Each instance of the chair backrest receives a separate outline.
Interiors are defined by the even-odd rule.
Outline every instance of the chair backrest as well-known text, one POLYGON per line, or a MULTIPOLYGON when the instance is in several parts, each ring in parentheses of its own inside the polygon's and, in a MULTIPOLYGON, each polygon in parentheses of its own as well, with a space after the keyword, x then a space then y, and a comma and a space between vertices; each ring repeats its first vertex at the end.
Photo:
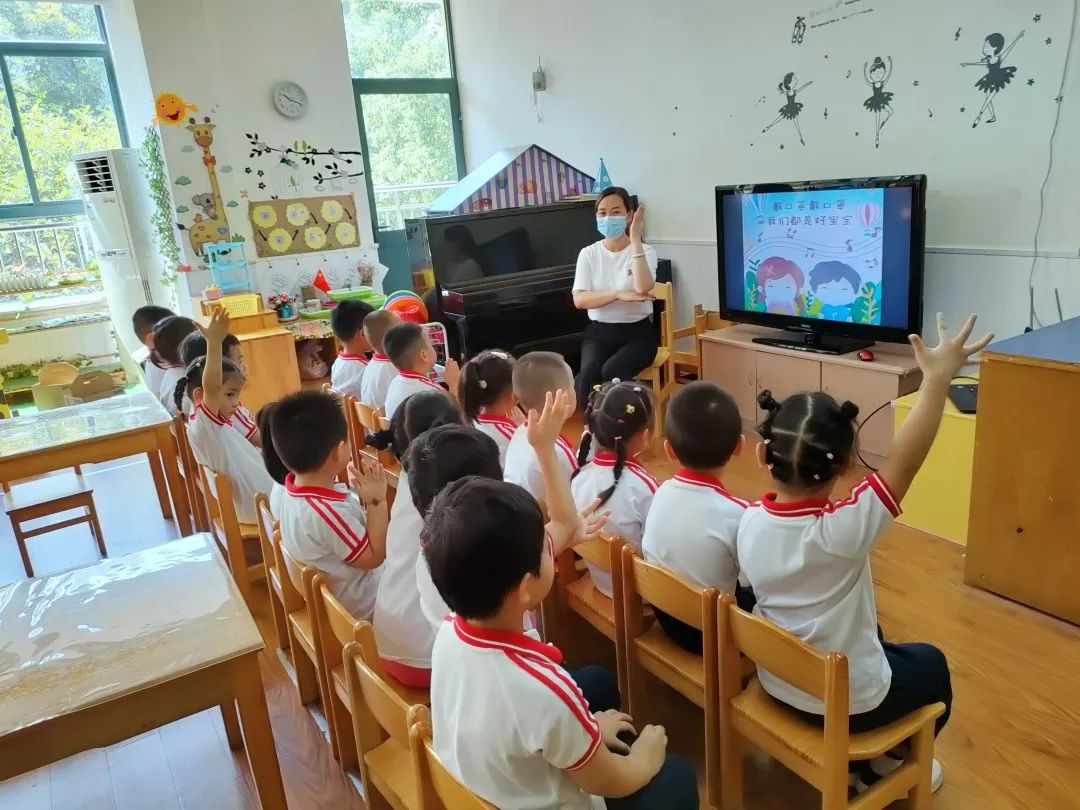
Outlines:
POLYGON ((200 476, 203 483, 208 509, 211 519, 211 531, 221 544, 226 544, 229 532, 235 532, 235 536, 239 538, 239 522, 236 515, 234 502, 232 497, 231 484, 229 477, 205 465, 199 465, 200 476), (218 536, 218 532, 213 522, 214 517, 219 518, 221 529, 225 532, 225 536, 218 536))
POLYGON ((349 644, 360 640, 359 629, 361 622, 352 615, 333 594, 327 576, 320 572, 312 579, 313 609, 320 632, 324 670, 328 672, 343 662, 343 650, 349 644))
POLYGON ((356 416, 360 424, 366 431, 373 432, 381 429, 379 425, 378 417, 376 409, 354 398, 356 416))
POLYGON ((420 793, 420 810, 494 810, 494 806, 479 797, 446 769, 432 747, 432 731, 429 711, 423 706, 414 706, 410 711, 410 747, 413 761, 414 777, 420 793))
POLYGON ((372 626, 367 622, 361 622, 357 631, 360 640, 349 643, 344 650, 344 659, 357 747, 361 757, 390 738, 406 749, 409 743, 409 705, 389 684, 382 675, 372 626))
POLYGON ((69 385, 78 377, 79 373, 78 369, 72 364, 65 362, 53 362, 42 365, 38 372, 38 383, 42 385, 61 385, 65 386, 69 385))
POLYGON ((664 303, 659 316, 660 334, 660 347, 671 349, 674 343, 672 328, 673 288, 671 282, 656 283, 649 294, 656 300, 664 303))
POLYGON ((274 564, 275 558, 273 550, 272 539, 275 531, 278 527, 278 523, 271 511, 268 496, 260 492, 255 495, 255 505, 258 523, 259 537, 264 561, 269 565, 274 564))
POLYGON ((360 452, 364 445, 365 432, 359 422, 356 406, 358 401, 353 395, 346 393, 341 397, 346 419, 350 452, 350 458, 353 463, 359 465, 360 461, 360 452))
POLYGON ((285 571, 285 576, 281 576, 284 603, 287 611, 292 612, 301 608, 307 603, 310 584, 316 574, 315 570, 302 564, 288 551, 280 540, 280 532, 276 532, 278 540, 275 545, 275 549, 281 570, 285 571))
POLYGON ((703 606, 703 598, 708 600, 708 611, 712 613, 718 593, 715 588, 699 589, 667 569, 642 559, 632 545, 626 544, 622 549, 623 590, 628 612, 640 612, 641 601, 649 603, 662 611, 699 630, 711 623, 712 616, 706 616, 703 606))

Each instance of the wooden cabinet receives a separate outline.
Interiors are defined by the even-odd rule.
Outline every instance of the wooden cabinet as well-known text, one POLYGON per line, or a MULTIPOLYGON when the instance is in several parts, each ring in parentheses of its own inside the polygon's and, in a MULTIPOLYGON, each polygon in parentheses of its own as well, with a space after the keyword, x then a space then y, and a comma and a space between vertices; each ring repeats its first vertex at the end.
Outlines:
POLYGON ((814 354, 754 343, 753 338, 770 334, 774 331, 758 327, 738 325, 701 335, 703 378, 718 383, 733 396, 747 428, 760 421, 762 415, 755 400, 759 392, 768 389, 779 401, 796 392, 822 390, 840 401, 849 400, 860 406, 860 419, 867 419, 860 432, 860 448, 869 462, 879 463, 888 451, 893 435, 892 407, 883 407, 897 398, 917 390, 922 379, 910 349, 906 346, 879 344, 873 347, 875 361, 859 361, 857 354, 837 355, 814 354))
POLYGON ((242 395, 243 403, 255 413, 264 405, 301 389, 301 384, 298 367, 293 334, 284 328, 276 327, 238 335, 244 354, 244 362, 247 369, 247 379, 242 395))

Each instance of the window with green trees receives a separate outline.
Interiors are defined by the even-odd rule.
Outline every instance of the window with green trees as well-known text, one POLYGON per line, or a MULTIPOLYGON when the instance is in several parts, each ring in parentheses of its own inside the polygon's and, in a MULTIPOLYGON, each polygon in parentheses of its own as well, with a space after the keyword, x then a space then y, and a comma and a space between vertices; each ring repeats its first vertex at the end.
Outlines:
POLYGON ((91 4, 0 1, 0 210, 0 219, 78 214, 83 210, 68 167, 75 153, 126 145, 118 93, 103 22, 99 8, 91 4))

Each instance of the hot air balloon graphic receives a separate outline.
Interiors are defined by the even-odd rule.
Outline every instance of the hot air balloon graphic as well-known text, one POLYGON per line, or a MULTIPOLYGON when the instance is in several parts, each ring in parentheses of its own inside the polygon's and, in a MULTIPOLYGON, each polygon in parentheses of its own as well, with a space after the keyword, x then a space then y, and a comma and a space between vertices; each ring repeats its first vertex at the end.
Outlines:
POLYGON ((879 219, 881 214, 881 210, 879 206, 873 203, 865 203, 858 206, 856 210, 857 217, 864 226, 865 229, 864 236, 871 236, 875 229, 874 227, 879 219))
POLYGON ((756 215, 758 224, 764 224, 764 218, 767 214, 768 194, 755 194, 746 196, 752 209, 756 215))

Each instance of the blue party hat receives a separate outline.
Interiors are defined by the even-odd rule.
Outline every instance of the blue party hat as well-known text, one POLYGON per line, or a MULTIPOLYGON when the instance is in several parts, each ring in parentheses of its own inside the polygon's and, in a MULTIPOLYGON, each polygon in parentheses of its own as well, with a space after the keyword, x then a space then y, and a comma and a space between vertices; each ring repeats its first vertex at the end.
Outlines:
POLYGON ((592 192, 599 193, 613 185, 612 181, 609 174, 603 159, 601 159, 597 178, 594 182, 592 192))

